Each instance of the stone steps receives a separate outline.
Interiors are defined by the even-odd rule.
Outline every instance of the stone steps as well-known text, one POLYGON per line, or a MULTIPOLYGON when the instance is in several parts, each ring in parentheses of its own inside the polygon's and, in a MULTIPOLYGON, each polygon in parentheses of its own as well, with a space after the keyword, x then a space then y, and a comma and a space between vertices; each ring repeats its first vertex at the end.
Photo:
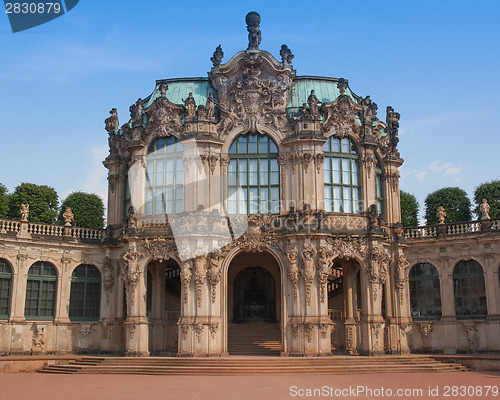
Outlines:
POLYGON ((275 323, 260 323, 251 323, 231 324, 228 328, 228 351, 230 355, 257 355, 267 356, 280 355, 282 349, 281 340, 281 333, 279 324, 275 323))
POLYGON ((386 357, 334 356, 319 358, 244 357, 206 358, 202 359, 139 357, 135 358, 117 357, 83 357, 79 360, 67 364, 53 365, 48 366, 39 371, 43 373, 68 374, 129 374, 152 375, 247 375, 270 374, 353 374, 406 372, 410 373, 423 372, 437 372, 468 371, 466 367, 453 363, 442 363, 426 356, 404 357, 400 356, 386 357))

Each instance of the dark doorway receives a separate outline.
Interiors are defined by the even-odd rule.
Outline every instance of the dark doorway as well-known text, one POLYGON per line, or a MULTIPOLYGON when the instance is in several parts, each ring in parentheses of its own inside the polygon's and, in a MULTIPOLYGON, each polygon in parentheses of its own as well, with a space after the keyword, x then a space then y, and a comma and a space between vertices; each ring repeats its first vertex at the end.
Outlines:
POLYGON ((271 273, 263 267, 255 267, 251 266, 244 269, 239 272, 234 280, 233 301, 234 306, 233 313, 233 322, 276 322, 276 298, 275 281, 271 273))

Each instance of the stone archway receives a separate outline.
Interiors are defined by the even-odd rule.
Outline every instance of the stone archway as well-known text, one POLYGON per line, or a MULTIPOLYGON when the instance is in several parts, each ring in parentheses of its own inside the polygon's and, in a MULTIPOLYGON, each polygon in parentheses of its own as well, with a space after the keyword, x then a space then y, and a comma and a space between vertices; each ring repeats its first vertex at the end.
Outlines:
POLYGON ((276 322, 276 288, 275 281, 271 273, 265 268, 258 266, 251 266, 245 268, 238 273, 234 280, 233 289, 233 310, 232 321, 235 323, 260 322, 276 322))
POLYGON ((152 261, 148 264, 147 271, 147 291, 146 295, 147 305, 147 314, 149 325, 149 350, 151 355, 177 355, 178 343, 178 331, 177 322, 180 316, 181 299, 180 269, 177 262, 172 259, 164 261, 152 261))
POLYGON ((242 355, 279 355, 282 350, 281 332, 282 294, 280 269, 277 260, 268 252, 252 253, 245 253, 241 252, 230 261, 227 280, 227 323, 228 353, 242 355))
POLYGON ((358 261, 354 259, 348 259, 340 257, 334 260, 333 265, 332 272, 328 280, 328 310, 333 324, 332 329, 332 351, 337 354, 342 353, 357 354, 360 337, 360 322, 362 311, 362 307, 360 281, 360 273, 361 267, 358 261))

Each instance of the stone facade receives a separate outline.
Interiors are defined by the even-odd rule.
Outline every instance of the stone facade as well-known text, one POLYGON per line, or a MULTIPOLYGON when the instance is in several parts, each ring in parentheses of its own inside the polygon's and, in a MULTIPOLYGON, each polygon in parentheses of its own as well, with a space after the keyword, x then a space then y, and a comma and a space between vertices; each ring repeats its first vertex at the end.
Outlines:
MULTIPOLYGON (((399 354, 424 350, 452 352, 499 350, 499 277, 498 221, 488 221, 488 229, 452 231, 454 226, 423 228, 404 230, 400 224, 399 169, 403 162, 397 149, 399 114, 388 106, 385 122, 378 119, 376 103, 352 93, 345 79, 298 77, 290 62, 294 56, 285 44, 281 48, 281 62, 259 48, 261 33, 254 14, 248 21, 249 47, 224 63, 221 45, 214 52, 209 78, 158 80, 152 95, 130 106, 131 119, 120 127, 116 108, 105 121, 111 150, 103 165, 109 170, 108 225, 105 231, 36 224, 25 221, 0 221, 0 257, 11 269, 8 315, 0 323, 0 352, 9 354, 42 353, 117 353, 131 355, 223 356, 229 353, 228 340, 230 324, 255 319, 271 320, 280 325, 283 356, 325 356, 333 354, 399 354), (231 162, 239 156, 231 147, 242 136, 256 138, 268 148, 274 143, 279 178, 278 212, 229 213, 231 162), (451 270, 456 261, 475 259, 485 268, 488 316, 480 320, 457 320, 454 316, 451 270), (410 307, 409 274, 414 263, 431 262, 438 268, 441 284, 443 316, 440 320, 413 320, 410 307), (181 211, 168 214, 153 211, 157 206, 152 176, 163 162, 154 155, 159 139, 182 145, 177 171, 183 195, 172 199, 172 204, 182 204, 181 211), (56 274, 54 318, 25 317, 26 293, 30 267, 37 262, 51 263, 56 274), (76 266, 92 265, 100 272, 100 314, 93 321, 70 318, 72 283, 76 266), (341 146, 352 146, 345 159, 351 168, 339 187, 351 191, 341 200, 353 204, 340 212, 325 192, 325 176, 336 173, 324 168, 337 150, 325 151, 325 143, 333 139, 341 146)), ((162 196, 160 207, 168 207, 162 196)))

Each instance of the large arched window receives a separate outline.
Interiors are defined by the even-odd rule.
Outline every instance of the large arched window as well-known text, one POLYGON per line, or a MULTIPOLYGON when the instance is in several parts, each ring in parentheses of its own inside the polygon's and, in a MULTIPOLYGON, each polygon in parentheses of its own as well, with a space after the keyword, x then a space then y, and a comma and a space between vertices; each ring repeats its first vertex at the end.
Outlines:
POLYGON ((0 259, 0 319, 9 319, 10 304, 11 292, 12 270, 9 262, 3 259, 0 259))
POLYGON ((74 269, 71 280, 70 304, 69 311, 70 320, 98 320, 100 316, 101 284, 101 276, 99 271, 95 266, 83 264, 74 269))
POLYGON ((377 163, 375 169, 375 192, 377 211, 380 214, 384 215, 384 195, 383 176, 383 172, 380 161, 377 157, 377 163))
POLYGON ((324 143, 324 175, 325 197, 325 212, 348 213, 359 213, 363 210, 360 200, 360 185, 359 166, 358 162, 359 156, 354 142, 349 138, 342 139, 331 137, 324 143))
POLYGON ((412 267, 409 274, 410 300, 410 304, 411 314, 414 319, 435 319, 440 318, 442 314, 439 275, 437 270, 432 263, 419 263, 412 267))
POLYGON ((457 318, 463 319, 476 318, 483 318, 487 316, 487 308, 485 286, 483 270, 480 264, 473 260, 459 262, 455 267, 453 273, 453 278, 455 301, 455 309, 457 318))
POLYGON ((147 150, 146 163, 146 178, 145 211, 145 215, 160 215, 181 213, 183 210, 183 146, 176 137, 170 136, 170 137, 157 139, 151 143, 147 150))
POLYGON ((30 268, 28 272, 25 307, 25 315, 26 319, 35 320, 52 320, 55 315, 56 287, 57 283, 57 273, 56 269, 52 264, 44 262, 35 262, 30 268))
POLYGON ((278 148, 272 139, 265 135, 259 134, 247 134, 236 137, 229 150, 230 162, 228 172, 228 214, 240 214, 245 215, 252 214, 278 214, 280 210, 279 184, 278 148))

